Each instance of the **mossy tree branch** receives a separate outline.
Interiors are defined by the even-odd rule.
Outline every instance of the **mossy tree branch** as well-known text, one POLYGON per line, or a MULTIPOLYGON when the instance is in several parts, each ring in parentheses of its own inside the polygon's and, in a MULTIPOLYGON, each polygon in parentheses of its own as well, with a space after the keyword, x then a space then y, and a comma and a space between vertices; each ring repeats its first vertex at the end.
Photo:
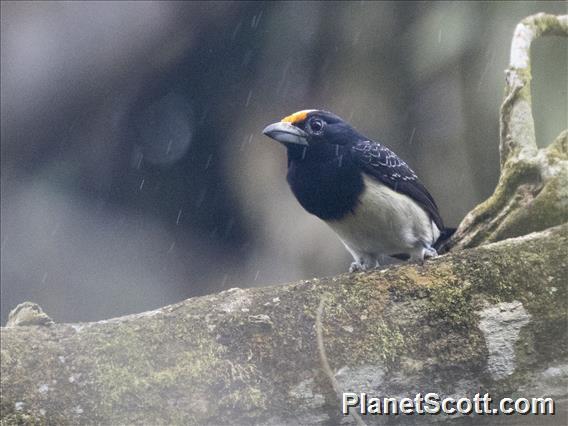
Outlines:
POLYGON ((450 243, 453 248, 468 248, 545 229, 568 221, 568 133, 566 129, 550 145, 543 149, 537 149, 531 103, 531 87, 530 47, 533 41, 542 36, 568 36, 568 15, 557 16, 541 13, 523 19, 516 27, 512 42, 509 68, 506 72, 505 98, 501 107, 500 126, 500 158, 501 168, 500 179, 493 195, 466 215, 450 243))
POLYGON ((568 16, 557 16, 541 13, 526 18, 518 24, 515 30, 512 42, 509 67, 506 73, 506 86, 505 99, 501 108, 500 126, 501 130, 500 146, 501 168, 510 160, 515 160, 521 156, 532 157, 537 154, 537 147, 531 103, 531 79, 530 48, 534 40, 544 36, 568 36, 568 16))
MULTIPOLYGON (((282 286, 244 290, 236 289, 194 299, 142 314, 93 323, 20 326, 2 329, 2 416, 7 423, 24 419, 53 424, 318 424, 341 422, 340 405, 321 366, 315 323, 321 300, 321 339, 339 391, 365 392, 392 397, 430 391, 446 395, 471 396, 483 389, 494 397, 513 395, 567 397, 568 371, 566 256, 558 256, 568 245, 568 224, 539 233, 439 257, 422 265, 403 265, 385 270, 318 279, 282 286)), ((438 421, 438 416, 420 417, 420 421, 438 421)))

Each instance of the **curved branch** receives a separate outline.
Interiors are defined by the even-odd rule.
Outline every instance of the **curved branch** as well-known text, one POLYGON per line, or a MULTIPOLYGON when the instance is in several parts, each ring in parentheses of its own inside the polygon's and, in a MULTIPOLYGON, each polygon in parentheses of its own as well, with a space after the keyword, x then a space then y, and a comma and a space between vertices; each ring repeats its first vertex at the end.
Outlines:
POLYGON ((500 148, 501 168, 511 157, 515 160, 519 155, 519 151, 526 150, 526 155, 532 156, 536 153, 537 149, 531 105, 530 81, 531 79, 530 48, 533 41, 543 36, 568 36, 568 15, 558 16, 540 13, 528 17, 522 20, 515 29, 512 41, 509 67, 506 72, 506 96, 501 108, 500 126, 501 132, 500 148))
MULTIPOLYGON (((546 231, 436 258, 423 265, 404 265, 370 273, 360 273, 266 288, 228 290, 219 294, 191 299, 147 313, 93 323, 3 327, 1 369, 2 417, 6 424, 327 424, 341 419, 341 408, 336 396, 338 392, 368 392, 375 396, 404 397, 426 392, 471 397, 481 389, 495 397, 517 394, 524 396, 567 398, 568 331, 566 327, 568 291, 565 260, 560 254, 568 244, 568 225, 546 231), (327 371, 337 388, 333 391, 319 359, 327 348, 327 371), (326 296, 326 321, 322 327, 322 295, 326 296)), ((439 422, 438 415, 421 419, 439 422)))
POLYGON ((539 13, 528 17, 524 19, 516 26, 512 41, 510 56, 510 68, 522 69, 530 68, 530 47, 533 41, 542 36, 556 35, 559 36, 565 36, 568 31, 568 15, 552 15, 543 13, 539 13))
POLYGON ((522 235, 567 222, 568 218, 567 194, 565 190, 568 186, 568 151, 567 132, 563 131, 555 141, 544 149, 537 149, 531 103, 530 81, 531 77, 529 53, 531 44, 538 37, 552 35, 568 36, 568 16, 555 16, 542 13, 525 18, 517 25, 512 42, 510 66, 506 72, 506 81, 505 98, 501 107, 500 122, 500 152, 501 172, 498 184, 493 194, 490 198, 473 209, 463 220, 449 243, 448 248, 460 249, 474 247, 482 244, 522 235))

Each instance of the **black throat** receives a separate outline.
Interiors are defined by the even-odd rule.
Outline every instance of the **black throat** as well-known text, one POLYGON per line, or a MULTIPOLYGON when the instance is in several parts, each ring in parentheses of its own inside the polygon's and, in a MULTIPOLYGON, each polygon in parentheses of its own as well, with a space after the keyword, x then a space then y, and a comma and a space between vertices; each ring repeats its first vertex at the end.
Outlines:
POLYGON ((288 170, 287 179, 292 191, 302 206, 310 213, 324 220, 337 220, 354 211, 360 196, 364 189, 364 184, 361 172, 351 158, 350 145, 321 144, 314 146, 306 147, 295 145, 288 145, 288 170))

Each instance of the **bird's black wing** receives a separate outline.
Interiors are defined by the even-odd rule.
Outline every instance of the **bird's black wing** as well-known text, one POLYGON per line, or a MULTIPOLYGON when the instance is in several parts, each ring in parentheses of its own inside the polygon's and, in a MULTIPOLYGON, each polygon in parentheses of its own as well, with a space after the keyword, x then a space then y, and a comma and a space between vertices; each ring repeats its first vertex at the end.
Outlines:
POLYGON ((424 208, 436 225, 441 231, 445 229, 435 201, 428 191, 420 181, 412 169, 390 149, 374 141, 362 141, 355 144, 351 149, 353 161, 361 167, 364 172, 387 186, 397 192, 404 194, 408 196, 424 208))

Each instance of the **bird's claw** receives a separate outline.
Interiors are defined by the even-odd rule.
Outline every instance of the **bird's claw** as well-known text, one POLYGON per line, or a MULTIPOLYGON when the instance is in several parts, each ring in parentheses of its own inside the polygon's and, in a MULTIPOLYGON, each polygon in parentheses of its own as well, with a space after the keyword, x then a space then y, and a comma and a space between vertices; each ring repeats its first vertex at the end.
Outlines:
POLYGON ((349 270, 350 273, 359 272, 364 271, 365 270, 362 264, 356 261, 355 261, 351 263, 349 270))
POLYGON ((430 258, 438 256, 437 250, 432 247, 429 247, 424 250, 424 256, 423 254, 424 259, 430 258))
POLYGON ((360 259, 362 260, 352 262, 350 266, 349 271, 350 273, 357 272, 361 272, 371 270, 379 267, 379 264, 377 260, 371 259, 360 259))

